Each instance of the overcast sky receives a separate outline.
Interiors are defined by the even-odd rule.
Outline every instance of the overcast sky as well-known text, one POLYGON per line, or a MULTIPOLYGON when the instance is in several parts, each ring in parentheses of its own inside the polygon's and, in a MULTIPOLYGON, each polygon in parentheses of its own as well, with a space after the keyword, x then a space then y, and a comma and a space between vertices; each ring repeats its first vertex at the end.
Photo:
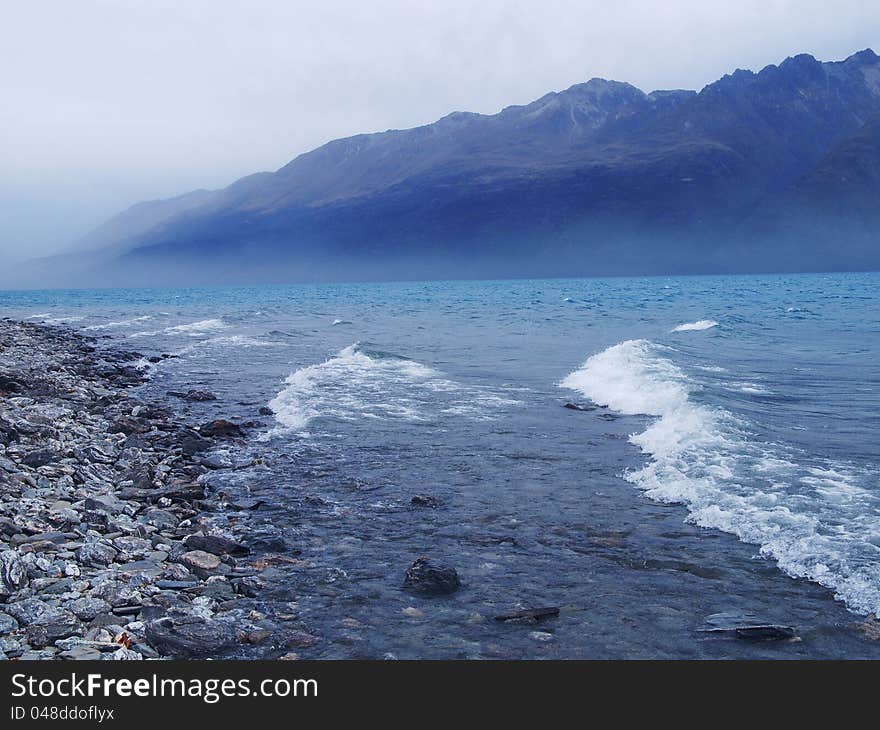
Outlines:
POLYGON ((0 0, 0 257, 32 255, 57 250, 122 208, 141 200, 172 196, 198 187, 223 187, 246 173, 280 167, 295 156, 338 136, 425 124, 455 109, 491 113, 509 104, 522 103, 596 76, 631 82, 641 88, 698 88, 737 67, 757 69, 801 51, 835 61, 868 46, 880 52, 880 3, 875 0, 781 0, 699 1, 481 0, 477 1, 325 0, 0 0))

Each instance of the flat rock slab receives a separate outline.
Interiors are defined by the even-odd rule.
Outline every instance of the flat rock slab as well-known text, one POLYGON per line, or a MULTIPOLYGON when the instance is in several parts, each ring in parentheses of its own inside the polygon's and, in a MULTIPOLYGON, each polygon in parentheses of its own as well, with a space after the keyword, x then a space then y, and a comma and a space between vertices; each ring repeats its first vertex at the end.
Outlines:
POLYGON ((192 550, 181 555, 181 562, 187 566, 201 570, 209 571, 217 569, 221 563, 220 558, 216 555, 200 550, 192 550))
POLYGON ((162 654, 185 657, 213 654, 238 642, 240 633, 233 622, 219 619, 197 619, 191 616, 179 619, 164 617, 150 622, 146 626, 146 636, 151 645, 162 654))

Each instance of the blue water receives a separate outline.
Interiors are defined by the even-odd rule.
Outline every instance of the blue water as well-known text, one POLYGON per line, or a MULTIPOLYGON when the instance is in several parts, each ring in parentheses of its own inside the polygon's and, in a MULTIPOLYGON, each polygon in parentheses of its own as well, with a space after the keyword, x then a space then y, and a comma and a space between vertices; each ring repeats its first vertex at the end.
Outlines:
MULTIPOLYGON (((179 407, 191 421, 220 416, 260 421, 249 443, 229 458, 261 457, 261 467, 212 474, 212 488, 249 493, 267 501, 246 527, 284 536, 297 562, 279 564, 267 573, 266 609, 320 637, 302 656, 494 657, 877 656, 880 651, 853 626, 880 609, 880 275, 876 274, 809 275, 357 284, 248 288, 0 292, 3 316, 64 324, 150 355, 178 354, 158 364, 141 363, 150 373, 147 396, 186 386, 210 389, 220 399, 179 407), (449 599, 416 599, 400 591, 403 570, 422 553, 455 565, 465 588, 449 599), (703 632, 717 614, 796 625, 803 640, 789 645, 751 645, 703 632), (561 617, 535 627, 510 626, 490 620, 499 612, 532 605, 561 605, 561 617), (413 509, 413 494, 430 494, 444 501, 439 509, 413 509), (562 408, 567 402, 599 408, 581 411, 562 408), (268 404, 276 415, 259 417, 257 409, 268 404)), ((243 529, 243 515, 229 514, 224 529, 243 529)))

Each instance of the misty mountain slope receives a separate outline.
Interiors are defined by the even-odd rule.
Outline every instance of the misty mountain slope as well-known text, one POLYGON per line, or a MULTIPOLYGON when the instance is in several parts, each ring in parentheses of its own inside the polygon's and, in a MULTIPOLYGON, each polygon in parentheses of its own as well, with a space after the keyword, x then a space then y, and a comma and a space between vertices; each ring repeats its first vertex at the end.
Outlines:
POLYGON ((805 247, 828 262, 841 262, 845 268, 865 269, 877 267, 880 224, 880 115, 876 115, 862 126, 855 134, 840 142, 810 171, 761 208, 747 225, 762 240, 772 240, 794 257, 805 247))
POLYGON ((868 49, 839 62, 823 63, 803 54, 757 72, 738 70, 697 92, 661 91, 646 94, 629 84, 596 79, 492 115, 453 113, 428 126, 341 138, 300 156, 277 171, 249 176, 224 189, 134 206, 88 237, 106 248, 103 255, 83 264, 126 280, 134 269, 162 279, 174 265, 177 275, 206 282, 228 279, 230 269, 245 280, 327 278, 591 274, 785 269, 795 256, 798 268, 880 265, 876 219, 878 163, 876 133, 880 104, 880 58, 868 49), (813 235, 804 237, 803 209, 810 210, 813 235), (835 235, 833 246, 816 241, 835 235))
POLYGON ((204 205, 212 198, 213 193, 206 190, 198 190, 170 199, 138 203, 110 219, 78 241, 78 247, 88 250, 123 245, 127 241, 152 229, 171 218, 204 205))

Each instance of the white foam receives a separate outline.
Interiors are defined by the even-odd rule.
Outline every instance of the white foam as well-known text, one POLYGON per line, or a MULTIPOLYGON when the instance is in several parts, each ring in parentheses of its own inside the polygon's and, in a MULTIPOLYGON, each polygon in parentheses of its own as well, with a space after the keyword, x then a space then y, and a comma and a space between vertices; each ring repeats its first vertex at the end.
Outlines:
POLYGON ((44 319, 44 324, 55 325, 59 325, 68 324, 80 321, 84 319, 84 316, 62 316, 60 317, 44 319))
POLYGON ((710 329, 718 326, 718 322, 713 320, 699 320, 694 322, 680 324, 672 329, 671 332, 700 331, 710 329))
POLYGON ((729 384, 729 387, 743 393, 754 395, 769 395, 770 391, 763 385, 756 383, 746 381, 748 382, 733 382, 729 384))
POLYGON ((196 344, 205 346, 218 345, 228 347, 248 348, 255 347, 277 347, 278 343, 264 341, 256 338, 245 335, 232 335, 226 336, 213 337, 196 344))
POLYGON ((434 419, 443 413, 484 417, 488 411, 518 402, 497 395, 486 389, 458 384, 446 378, 436 370, 416 361, 367 349, 357 343, 345 348, 323 363, 307 366, 293 372, 285 381, 286 387, 268 404, 283 427, 301 432, 317 417, 353 422, 375 420, 400 419, 416 422, 434 419))
POLYGON ((780 568, 791 576, 807 578, 833 590, 852 610, 866 614, 880 611, 880 495, 859 485, 876 479, 877 475, 860 475, 844 465, 803 466, 809 458, 776 444, 765 444, 751 438, 747 424, 723 409, 701 404, 695 398, 698 389, 658 346, 643 340, 632 340, 615 345, 589 358, 580 369, 567 376, 560 384, 623 413, 656 416, 645 430, 629 438, 650 458, 645 466, 624 476, 657 501, 686 504, 692 523, 733 533, 743 541, 759 545, 761 554, 776 560, 780 568))
POLYGON ((226 328, 227 326, 221 319, 215 318, 172 326, 160 330, 146 331, 142 331, 133 333, 128 337, 136 338, 149 336, 183 334, 195 337, 206 335, 226 328))
POLYGON ((173 333, 177 332, 197 335, 220 330, 227 327, 221 319, 207 319, 190 323, 170 327, 165 330, 166 333, 173 333))
POLYGON ((92 331, 97 331, 120 327, 128 326, 142 321, 146 321, 152 319, 152 315, 145 315, 126 320, 113 321, 98 325, 93 325, 82 328, 85 330, 92 331))

